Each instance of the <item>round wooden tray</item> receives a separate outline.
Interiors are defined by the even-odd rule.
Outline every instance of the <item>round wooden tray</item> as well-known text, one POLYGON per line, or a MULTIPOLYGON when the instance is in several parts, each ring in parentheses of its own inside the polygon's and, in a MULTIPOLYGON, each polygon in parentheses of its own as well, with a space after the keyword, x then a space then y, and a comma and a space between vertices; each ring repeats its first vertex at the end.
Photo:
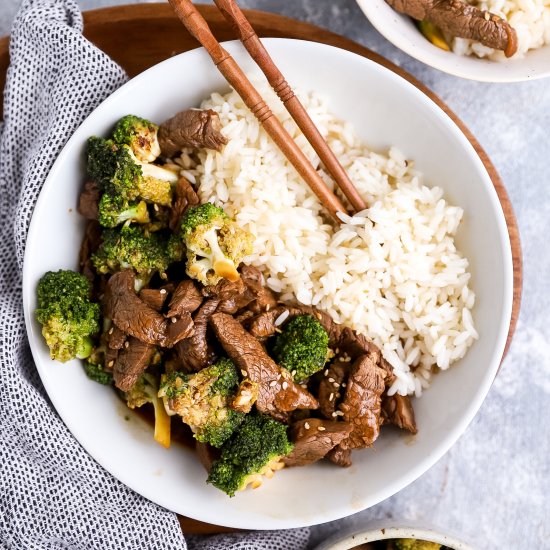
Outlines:
MULTIPOLYGON (((122 66, 130 78, 169 57, 200 46, 188 33, 167 4, 139 4, 95 10, 84 13, 84 35, 92 42, 122 66)), ((260 37, 286 37, 320 42, 348 50, 368 58, 393 71, 417 87, 443 109, 459 127, 475 149, 490 175, 500 200, 507 223, 513 257, 514 273, 514 295, 512 315, 505 353, 508 349, 514 332, 520 308, 522 285, 522 255, 517 222, 506 191, 498 174, 484 150, 466 127, 444 102, 411 75, 379 55, 346 38, 315 26, 277 15, 251 10, 245 10, 246 15, 260 37)), ((199 10, 205 18, 219 41, 235 39, 235 35, 226 21, 214 6, 198 5, 199 10)), ((210 533, 225 532, 231 529, 206 524, 186 518, 178 517, 184 533, 210 533)), ((0 43, 0 90, 3 90, 9 59, 9 38, 1 38, 0 43)), ((0 119, 3 114, 0 106, 0 119)))

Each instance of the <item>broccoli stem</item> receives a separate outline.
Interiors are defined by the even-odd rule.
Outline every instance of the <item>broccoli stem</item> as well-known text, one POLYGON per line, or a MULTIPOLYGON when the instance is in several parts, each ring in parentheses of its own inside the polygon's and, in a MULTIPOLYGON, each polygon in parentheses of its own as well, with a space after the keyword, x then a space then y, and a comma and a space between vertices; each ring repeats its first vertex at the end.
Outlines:
POLYGON ((216 228, 213 228, 205 234, 204 237, 210 247, 211 251, 210 258, 213 270, 218 277, 221 277, 233 282, 239 280, 240 276, 233 262, 225 256, 219 245, 217 232, 216 228))

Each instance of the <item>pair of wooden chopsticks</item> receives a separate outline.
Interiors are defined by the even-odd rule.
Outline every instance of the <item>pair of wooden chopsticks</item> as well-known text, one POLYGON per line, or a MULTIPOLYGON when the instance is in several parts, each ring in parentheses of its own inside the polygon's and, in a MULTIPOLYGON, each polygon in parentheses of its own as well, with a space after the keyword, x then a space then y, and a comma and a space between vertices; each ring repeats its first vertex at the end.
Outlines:
MULTIPOLYGON (((229 53, 221 46, 212 33, 207 23, 190 0, 168 0, 172 7, 187 29, 206 50, 219 70, 264 127, 269 135, 337 222, 342 221, 337 217, 338 212, 346 213, 346 209, 340 200, 326 185, 305 155, 291 137, 229 53)), ((366 205, 341 165, 300 102, 271 58, 250 24, 234 0, 214 0, 216 5, 227 20, 231 23, 244 46, 263 72, 270 84, 317 153, 331 175, 356 211, 365 209, 366 205)))

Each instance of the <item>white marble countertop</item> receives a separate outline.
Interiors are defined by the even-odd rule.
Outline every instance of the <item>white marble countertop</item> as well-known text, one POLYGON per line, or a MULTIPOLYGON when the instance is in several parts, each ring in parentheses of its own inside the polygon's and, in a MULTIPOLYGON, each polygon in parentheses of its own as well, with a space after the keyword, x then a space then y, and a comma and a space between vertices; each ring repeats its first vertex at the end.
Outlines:
MULTIPOLYGON (((524 256, 524 288, 521 314, 513 344, 493 388, 472 424, 454 447, 427 473, 403 491, 377 506, 342 520, 313 528, 312 542, 319 541, 344 526, 357 525, 374 518, 391 518, 400 523, 425 521, 443 530, 449 529, 468 538, 481 549, 496 550, 550 549, 550 330, 549 326, 550 292, 550 80, 504 85, 476 83, 452 77, 423 65, 396 49, 373 29, 353 0, 240 0, 240 6, 279 13, 318 25, 344 35, 378 52, 413 74, 441 97, 467 125, 487 152, 498 170, 509 193, 519 224, 524 256)), ((0 0, 0 35, 7 35, 21 0, 0 0)), ((128 3, 132 0, 80 0, 82 10, 128 3)))

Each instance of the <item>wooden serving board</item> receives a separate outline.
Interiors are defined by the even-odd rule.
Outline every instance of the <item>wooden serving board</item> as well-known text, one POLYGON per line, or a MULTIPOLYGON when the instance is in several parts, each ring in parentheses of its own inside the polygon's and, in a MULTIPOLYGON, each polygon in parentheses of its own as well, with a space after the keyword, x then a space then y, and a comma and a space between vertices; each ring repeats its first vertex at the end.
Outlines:
MULTIPOLYGON (((189 34, 176 17, 169 5, 160 3, 121 6, 84 12, 84 35, 119 64, 132 77, 169 57, 200 46, 189 34)), ((488 171, 499 197, 507 223, 513 257, 514 273, 514 294, 512 315, 505 353, 508 349, 515 329, 520 307, 522 287, 522 253, 516 218, 506 191, 496 170, 485 152, 472 134, 443 101, 410 74, 374 52, 344 37, 315 26, 277 15, 253 10, 243 10, 260 37, 286 37, 320 42, 344 49, 366 57, 400 75, 424 93, 443 109, 458 126, 473 146, 488 171)), ((232 40, 235 36, 229 25, 214 6, 198 5, 199 10, 205 18, 219 41, 232 40)), ((211 525, 179 516, 183 532, 207 534, 232 531, 228 528, 211 525)), ((9 63, 9 38, 0 38, 0 90, 4 89, 7 68, 9 63)), ((0 119, 3 112, 0 104, 0 119)))

